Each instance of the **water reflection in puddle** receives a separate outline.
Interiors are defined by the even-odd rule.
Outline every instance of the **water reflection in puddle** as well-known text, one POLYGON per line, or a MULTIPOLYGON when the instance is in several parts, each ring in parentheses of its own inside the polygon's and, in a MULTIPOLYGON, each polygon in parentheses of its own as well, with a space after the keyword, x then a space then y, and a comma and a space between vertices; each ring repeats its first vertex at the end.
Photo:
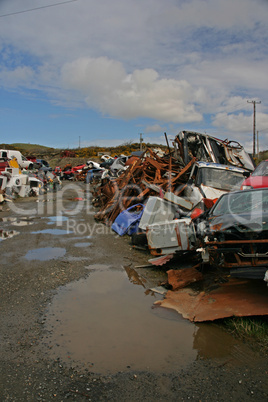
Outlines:
POLYGON ((62 257, 64 256, 66 252, 65 248, 53 247, 44 247, 46 248, 40 248, 31 250, 30 249, 24 257, 28 260, 37 260, 44 261, 62 257))
POLYGON ((57 216, 50 216, 49 218, 49 222, 46 224, 50 225, 55 224, 60 225, 64 222, 68 221, 69 218, 67 216, 59 215, 57 216))
POLYGON ((30 232, 33 234, 39 234, 39 233, 55 235, 64 235, 68 234, 73 233, 73 232, 69 230, 59 229, 54 228, 52 229, 46 229, 38 231, 30 232))
POLYGON ((48 312, 46 328, 51 333, 48 337, 49 350, 53 357, 59 357, 67 363, 82 363, 84 367, 99 373, 112 373, 129 368, 136 370, 171 371, 189 363, 196 358, 197 353, 193 348, 195 325, 183 319, 175 312, 161 308, 152 308, 154 301, 161 299, 160 295, 146 292, 143 287, 130 282, 126 273, 123 269, 116 270, 101 266, 91 266, 92 271, 87 279, 78 281, 60 289, 59 293, 55 296, 48 312))

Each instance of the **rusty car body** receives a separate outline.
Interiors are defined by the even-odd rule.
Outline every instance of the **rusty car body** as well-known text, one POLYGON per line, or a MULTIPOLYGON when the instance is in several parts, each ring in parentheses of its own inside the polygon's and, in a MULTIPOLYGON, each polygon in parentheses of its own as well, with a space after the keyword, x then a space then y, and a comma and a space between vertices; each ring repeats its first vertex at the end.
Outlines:
POLYGON ((224 140, 218 139, 209 135, 191 131, 182 131, 175 137, 174 144, 178 157, 180 157, 186 165, 193 157, 200 161, 219 163, 225 165, 236 166, 247 170, 251 172, 255 169, 254 163, 250 155, 245 150, 241 144, 235 141, 224 140))

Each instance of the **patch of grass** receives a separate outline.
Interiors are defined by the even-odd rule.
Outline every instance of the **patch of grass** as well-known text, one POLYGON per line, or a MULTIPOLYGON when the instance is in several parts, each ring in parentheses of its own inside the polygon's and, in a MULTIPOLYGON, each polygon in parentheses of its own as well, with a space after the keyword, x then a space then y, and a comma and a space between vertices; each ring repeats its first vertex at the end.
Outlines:
POLYGON ((263 348, 265 352, 268 352, 268 319, 265 315, 264 317, 236 317, 225 319, 222 323, 227 330, 237 337, 238 337, 247 341, 255 341, 263 348))

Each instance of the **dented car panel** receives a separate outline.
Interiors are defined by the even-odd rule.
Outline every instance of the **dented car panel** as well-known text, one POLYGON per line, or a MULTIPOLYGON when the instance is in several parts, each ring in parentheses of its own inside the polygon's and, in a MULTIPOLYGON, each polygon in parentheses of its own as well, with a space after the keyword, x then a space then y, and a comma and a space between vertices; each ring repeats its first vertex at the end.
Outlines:
POLYGON ((240 167, 249 171, 253 171, 255 167, 253 161, 248 153, 244 149, 240 143, 233 141, 224 140, 224 141, 208 135, 196 132, 188 131, 182 131, 176 136, 174 144, 177 146, 177 152, 182 159, 186 164, 194 157, 201 161, 211 162, 240 167))
POLYGON ((201 162, 196 162, 193 166, 188 183, 183 192, 183 196, 188 200, 192 202, 193 206, 195 206, 205 198, 213 200, 218 199, 223 194, 230 191, 239 190, 244 178, 245 170, 237 167, 228 166, 217 163, 201 162))

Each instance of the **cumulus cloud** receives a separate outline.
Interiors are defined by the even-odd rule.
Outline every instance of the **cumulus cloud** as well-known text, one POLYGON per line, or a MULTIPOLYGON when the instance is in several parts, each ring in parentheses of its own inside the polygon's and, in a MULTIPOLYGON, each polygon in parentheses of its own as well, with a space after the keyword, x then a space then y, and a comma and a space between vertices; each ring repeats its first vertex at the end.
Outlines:
POLYGON ((243 113, 236 114, 218 113, 213 120, 213 125, 217 127, 224 127, 228 130, 232 132, 241 132, 250 131, 250 130, 252 126, 252 118, 251 116, 247 116, 243 113))
MULTIPOLYGON (((224 127, 228 130, 232 132, 247 132, 252 130, 253 124, 253 119, 252 115, 246 115, 243 113, 236 114, 218 113, 213 120, 213 125, 217 127, 224 127)), ((256 116, 256 130, 262 130, 266 127, 268 127, 268 115, 263 113, 258 113, 256 116)))
POLYGON ((198 90, 195 90, 186 80, 164 79, 159 77, 157 72, 153 69, 134 70, 132 74, 127 74, 123 66, 120 62, 103 57, 94 59, 92 58, 80 58, 70 63, 66 63, 62 69, 62 79, 66 88, 82 92, 89 107, 95 107, 104 114, 119 118, 130 119, 141 117, 152 118, 158 120, 174 122, 196 122, 202 120, 202 116, 196 109, 194 102, 199 96, 198 90))

